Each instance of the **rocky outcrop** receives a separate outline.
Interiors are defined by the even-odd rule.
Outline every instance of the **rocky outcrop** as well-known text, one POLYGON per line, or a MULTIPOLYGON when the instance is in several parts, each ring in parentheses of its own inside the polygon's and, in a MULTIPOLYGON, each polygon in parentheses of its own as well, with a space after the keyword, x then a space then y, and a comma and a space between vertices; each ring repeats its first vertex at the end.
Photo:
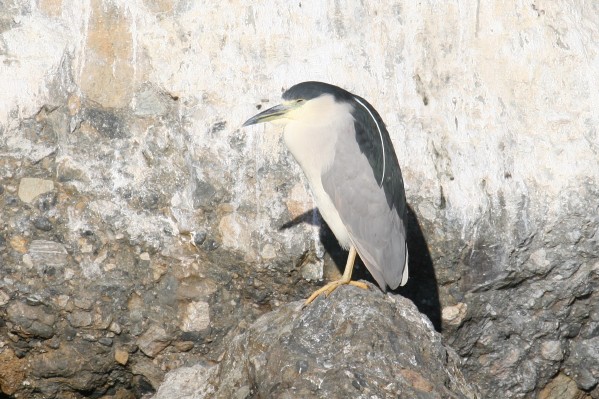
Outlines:
POLYGON ((231 337, 221 362, 216 366, 198 365, 179 369, 168 374, 154 399, 191 398, 301 397, 306 398, 363 397, 456 398, 479 398, 459 371, 459 359, 451 349, 443 345, 441 335, 435 332, 432 325, 409 300, 391 295, 384 295, 372 284, 369 291, 349 286, 338 289, 327 298, 321 298, 305 309, 300 309, 303 302, 293 302, 263 316, 244 331, 231 337))
MULTIPOLYGON (((254 112, 277 102, 282 88, 307 79, 327 80, 368 98, 386 121, 403 171, 410 211, 410 283, 397 293, 412 299, 462 358, 461 372, 488 398, 599 396, 597 364, 599 255, 599 127, 597 9, 592 2, 384 2, 324 4, 276 1, 253 4, 159 0, 12 1, 0 8, 0 390, 11 397, 140 397, 155 391, 168 371, 183 365, 218 363, 226 348, 225 337, 286 304, 306 297, 322 280, 338 276, 343 255, 321 222, 299 170, 282 145, 278 127, 238 128, 254 112)), ((355 276, 370 278, 360 267, 355 276)))

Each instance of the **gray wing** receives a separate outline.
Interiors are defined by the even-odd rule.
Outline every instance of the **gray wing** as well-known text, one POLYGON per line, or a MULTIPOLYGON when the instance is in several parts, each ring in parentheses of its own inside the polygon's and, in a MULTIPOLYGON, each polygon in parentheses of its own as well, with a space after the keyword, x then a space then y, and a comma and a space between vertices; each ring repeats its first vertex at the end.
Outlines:
POLYGON ((385 184, 379 187, 380 180, 375 175, 381 176, 381 172, 375 173, 372 163, 363 150, 363 141, 381 140, 378 131, 375 137, 364 136, 372 133, 373 129, 364 129, 360 123, 356 122, 355 131, 339 135, 336 145, 335 157, 330 167, 322 176, 323 188, 330 197, 350 235, 352 241, 365 264, 383 291, 388 286, 394 289, 407 281, 407 256, 405 210, 405 197, 400 169, 388 135, 385 129, 386 140, 389 144, 386 153, 385 184), (390 193, 393 198, 390 202, 390 193))

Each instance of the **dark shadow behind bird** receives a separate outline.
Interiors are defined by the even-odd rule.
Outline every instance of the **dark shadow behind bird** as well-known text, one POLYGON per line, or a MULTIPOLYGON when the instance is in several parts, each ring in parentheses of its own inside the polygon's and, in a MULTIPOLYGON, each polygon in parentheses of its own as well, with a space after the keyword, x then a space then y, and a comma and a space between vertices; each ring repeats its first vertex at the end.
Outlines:
MULTIPOLYGON (((442 328, 441 317, 441 310, 438 287, 433 263, 426 240, 417 217, 412 208, 408 204, 407 211, 408 226, 407 241, 409 253, 409 264, 410 276, 407 284, 392 291, 409 299, 416 305, 420 312, 426 315, 432 323, 435 329, 440 332, 442 328)), ((314 209, 302 214, 281 226, 280 230, 288 229, 302 223, 315 224, 316 222, 320 226, 319 237, 326 251, 342 274, 345 264, 348 252, 342 249, 334 235, 319 214, 317 218, 314 217, 314 209)), ((365 280, 378 285, 360 260, 356 265, 353 275, 356 280, 365 280)))

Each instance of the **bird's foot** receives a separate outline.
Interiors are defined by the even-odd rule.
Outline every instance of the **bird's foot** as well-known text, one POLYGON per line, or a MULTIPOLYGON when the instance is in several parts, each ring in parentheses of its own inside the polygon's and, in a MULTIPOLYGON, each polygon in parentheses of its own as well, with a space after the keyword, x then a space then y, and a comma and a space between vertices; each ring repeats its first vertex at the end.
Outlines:
POLYGON ((313 301, 319 296, 323 294, 327 297, 337 288, 342 285, 352 285, 364 289, 368 289, 368 285, 362 282, 350 280, 340 279, 335 281, 330 282, 324 286, 314 292, 304 303, 302 307, 303 308, 305 307, 313 301))

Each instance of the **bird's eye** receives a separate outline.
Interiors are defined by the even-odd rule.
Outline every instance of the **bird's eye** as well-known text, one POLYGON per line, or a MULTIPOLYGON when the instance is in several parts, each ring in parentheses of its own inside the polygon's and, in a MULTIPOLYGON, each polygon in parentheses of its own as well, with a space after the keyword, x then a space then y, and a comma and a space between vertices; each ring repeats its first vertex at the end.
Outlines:
POLYGON ((302 103, 306 100, 302 99, 299 99, 298 98, 297 103, 302 103))

